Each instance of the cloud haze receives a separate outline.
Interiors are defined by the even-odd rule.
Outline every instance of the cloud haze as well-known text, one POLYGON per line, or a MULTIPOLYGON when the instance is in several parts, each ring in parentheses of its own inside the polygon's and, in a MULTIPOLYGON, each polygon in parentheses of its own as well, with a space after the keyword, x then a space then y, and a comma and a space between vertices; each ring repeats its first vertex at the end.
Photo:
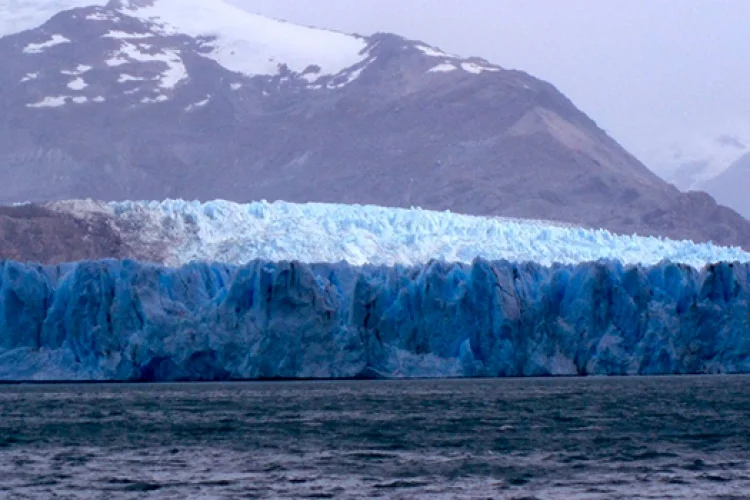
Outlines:
POLYGON ((629 0, 625 2, 594 0, 413 0, 229 0, 247 10, 293 22, 363 34, 385 31, 425 41, 445 50, 466 56, 477 55, 503 66, 523 70, 555 84, 615 138, 656 170, 672 141, 688 149, 694 141, 731 133, 750 139, 750 62, 746 51, 750 44, 750 0, 629 0))

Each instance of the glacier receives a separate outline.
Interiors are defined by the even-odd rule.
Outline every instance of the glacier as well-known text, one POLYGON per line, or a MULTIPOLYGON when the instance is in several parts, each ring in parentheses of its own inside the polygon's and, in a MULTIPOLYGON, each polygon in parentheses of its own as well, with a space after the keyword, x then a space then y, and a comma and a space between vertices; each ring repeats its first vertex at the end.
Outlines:
POLYGON ((719 262, 750 262, 750 254, 740 249, 653 237, 617 235, 605 230, 594 230, 549 222, 473 216, 426 210, 315 203, 257 202, 241 204, 220 200, 205 202, 179 200, 101 203, 83 200, 52 203, 51 208, 84 218, 97 213, 107 215, 133 248, 154 249, 132 257, 177 267, 196 261, 207 261, 238 265, 257 259, 273 261, 330 262, 344 261, 352 265, 417 266, 434 259, 468 264, 478 257, 488 260, 531 261, 550 266, 555 263, 569 264, 607 259, 629 264, 656 264, 665 260, 701 268, 707 264, 719 262))
POLYGON ((410 267, 254 260, 242 265, 194 262, 177 268, 132 261, 103 260, 47 266, 0 261, 0 380, 107 380, 140 381, 311 378, 489 377, 512 376, 716 373, 750 372, 750 312, 748 308, 750 265, 740 262, 711 264, 699 269, 686 264, 627 265, 617 261, 546 265, 477 259, 469 263, 428 262, 410 267))

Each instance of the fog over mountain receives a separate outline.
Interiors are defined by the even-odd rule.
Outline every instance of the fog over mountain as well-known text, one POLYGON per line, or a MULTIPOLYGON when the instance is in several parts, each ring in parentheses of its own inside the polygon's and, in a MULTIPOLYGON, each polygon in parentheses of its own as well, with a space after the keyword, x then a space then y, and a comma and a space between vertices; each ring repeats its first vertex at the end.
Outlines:
POLYGON ((702 184, 701 187, 718 199, 740 213, 745 217, 750 219, 750 198, 747 193, 750 188, 750 152, 744 155, 723 172, 719 175, 702 184))

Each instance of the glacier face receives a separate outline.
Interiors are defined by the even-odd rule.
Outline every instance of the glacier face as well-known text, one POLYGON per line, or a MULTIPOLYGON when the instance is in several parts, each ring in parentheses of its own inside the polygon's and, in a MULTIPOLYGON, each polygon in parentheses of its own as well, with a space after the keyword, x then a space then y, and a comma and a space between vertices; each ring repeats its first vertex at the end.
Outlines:
POLYGON ((107 204, 82 201, 59 202, 51 207, 79 216, 107 213, 133 248, 154 248, 145 256, 157 255, 159 263, 179 267, 193 261, 206 261, 240 265, 257 258, 273 261, 294 260, 308 263, 345 261, 353 265, 420 265, 432 259, 454 262, 470 263, 477 257, 489 260, 531 261, 546 265, 557 263, 570 264, 604 259, 617 260, 625 264, 655 264, 665 260, 700 268, 709 263, 724 261, 750 262, 750 254, 739 249, 658 238, 616 235, 604 230, 590 230, 545 222, 471 216, 417 209, 402 209, 365 206, 309 203, 261 202, 240 204, 224 201, 214 201, 205 203, 169 200, 158 202, 119 202, 107 204))
POLYGON ((750 265, 737 263, 712 264, 701 270, 685 265, 626 266, 616 261, 547 266, 476 259, 472 264, 433 262, 415 266, 352 266, 347 264, 252 261, 242 266, 198 263, 172 268, 129 261, 97 261, 46 267, 7 261, 0 263, 0 379, 31 380, 202 380, 288 377, 293 378, 497 376, 750 372, 750 312, 748 308, 750 265))

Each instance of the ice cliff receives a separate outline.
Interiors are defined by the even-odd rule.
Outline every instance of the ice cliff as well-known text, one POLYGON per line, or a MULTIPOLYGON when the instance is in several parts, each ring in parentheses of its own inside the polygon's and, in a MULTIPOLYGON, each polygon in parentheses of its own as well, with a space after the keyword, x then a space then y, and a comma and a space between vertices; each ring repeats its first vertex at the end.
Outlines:
POLYGON ((719 263, 699 270, 690 266, 666 263, 650 266, 627 266, 615 261, 548 266, 476 259, 472 264, 452 264, 434 261, 423 265, 386 267, 253 261, 242 266, 198 263, 172 268, 126 261, 96 261, 50 267, 0 262, 0 379, 199 380, 288 377, 411 377, 750 372, 749 264, 719 263))

